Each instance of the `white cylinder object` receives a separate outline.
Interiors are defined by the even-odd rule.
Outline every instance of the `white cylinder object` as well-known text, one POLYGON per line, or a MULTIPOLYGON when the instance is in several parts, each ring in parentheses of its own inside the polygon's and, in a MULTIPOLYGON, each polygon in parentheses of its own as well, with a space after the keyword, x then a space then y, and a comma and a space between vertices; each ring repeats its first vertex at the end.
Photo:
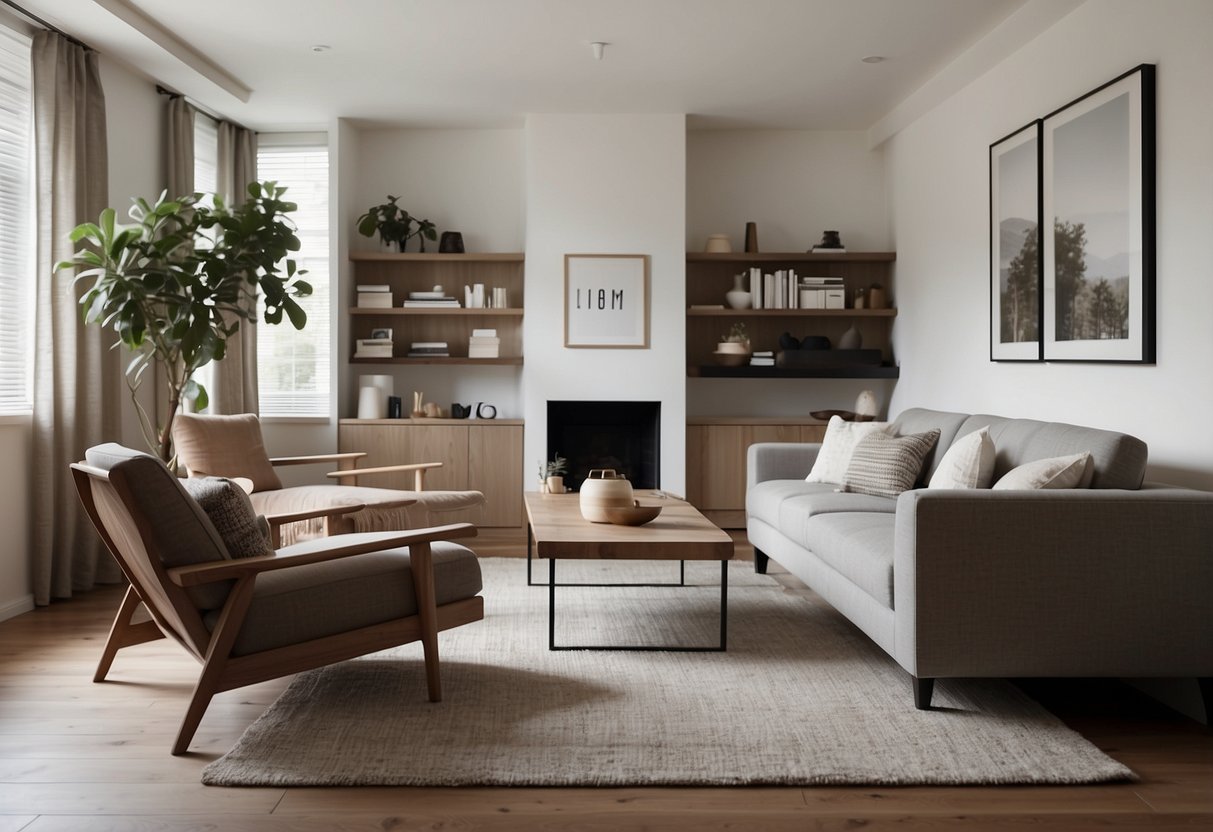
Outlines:
POLYGON ((381 419, 386 418, 386 397, 377 386, 362 386, 359 392, 358 419, 381 419))
POLYGON ((381 391, 384 402, 386 402, 387 398, 394 395, 394 376, 385 374, 375 374, 371 375, 361 375, 359 378, 359 387, 376 387, 381 391))

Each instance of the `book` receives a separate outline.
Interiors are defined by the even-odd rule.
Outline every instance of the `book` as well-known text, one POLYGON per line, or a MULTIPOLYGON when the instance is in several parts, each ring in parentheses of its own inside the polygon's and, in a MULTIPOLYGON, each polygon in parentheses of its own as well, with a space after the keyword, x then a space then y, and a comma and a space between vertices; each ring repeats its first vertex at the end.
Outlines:
POLYGON ((360 291, 357 296, 357 308, 391 308, 393 305, 393 300, 390 292, 385 293, 379 292, 364 292, 360 291))
POLYGON ((406 356, 410 358, 445 358, 450 357, 449 351, 433 352, 418 352, 410 351, 406 356))
POLYGON ((460 303, 454 297, 446 297, 446 298, 427 300, 416 300, 408 299, 403 302, 402 306, 408 308, 452 307, 456 308, 460 307, 460 303))
POLYGON ((751 357, 750 366, 775 366, 775 359, 772 355, 771 357, 751 357))
POLYGON ((356 284, 356 291, 359 293, 390 293, 391 290, 389 284, 356 284))
POLYGON ((846 253, 846 248, 842 247, 830 248, 828 247, 814 246, 809 253, 839 254, 846 253))
POLYGON ((494 338, 497 337, 497 329, 473 329, 471 335, 473 338, 486 337, 490 337, 494 338))
POLYGON ((448 342, 410 342, 410 349, 420 349, 433 348, 448 349, 448 342))
POLYGON ((723 304, 692 304, 689 308, 692 310, 720 310, 725 308, 723 304))

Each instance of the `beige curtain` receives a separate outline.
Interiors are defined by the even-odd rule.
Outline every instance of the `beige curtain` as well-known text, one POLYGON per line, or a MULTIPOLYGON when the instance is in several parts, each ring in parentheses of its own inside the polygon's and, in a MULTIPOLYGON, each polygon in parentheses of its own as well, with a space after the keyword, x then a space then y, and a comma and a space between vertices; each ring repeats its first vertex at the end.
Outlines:
POLYGON ((99 583, 119 581, 120 572, 81 509, 68 465, 81 459, 88 446, 120 438, 119 405, 122 387, 118 356, 101 326, 84 326, 72 271, 53 273, 53 264, 73 255, 69 232, 82 221, 95 221, 108 202, 107 156, 105 106, 96 53, 82 49, 54 33, 39 31, 33 39, 32 62, 37 224, 35 340, 33 410, 34 461, 32 479, 34 601, 41 606, 99 583))
MULTIPOLYGON (((246 320, 241 323, 239 331, 227 341, 224 360, 214 363, 209 412, 213 414, 258 413, 258 386, 256 360, 256 326, 246 320)), ((256 134, 242 127, 220 120, 217 124, 218 140, 218 190, 231 207, 244 203, 247 197, 246 186, 256 179, 256 134)))
POLYGON ((194 174, 195 156, 194 135, 196 110, 180 96, 169 96, 166 113, 165 146, 166 174, 166 188, 171 199, 194 192, 194 174))

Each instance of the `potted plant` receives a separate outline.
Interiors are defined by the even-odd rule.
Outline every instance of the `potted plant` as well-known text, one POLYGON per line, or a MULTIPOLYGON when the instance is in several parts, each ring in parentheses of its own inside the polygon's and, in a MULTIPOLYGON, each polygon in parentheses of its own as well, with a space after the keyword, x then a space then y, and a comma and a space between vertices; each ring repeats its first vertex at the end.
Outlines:
POLYGON ((81 301, 85 321, 113 329, 122 343, 135 354, 124 371, 147 444, 165 463, 172 463, 172 423, 183 401, 191 400, 199 411, 207 406, 207 392, 192 376, 206 363, 223 358, 227 339, 239 330, 242 321, 256 322, 259 293, 264 300, 264 322, 277 325, 286 317, 297 330, 305 326, 306 314, 296 301, 313 291, 289 255, 301 247, 287 216, 297 205, 282 199, 286 189, 273 182, 248 184, 248 199, 237 208, 228 208, 219 196, 207 201, 200 192, 169 201, 163 192, 154 205, 139 197, 129 212, 135 224, 117 225, 113 208, 104 209, 97 223, 83 223, 71 232, 71 241, 86 244, 69 260, 56 264, 56 270, 84 266, 76 279, 88 284, 81 301), (149 366, 163 374, 167 398, 162 424, 142 407, 136 394, 149 366))
POLYGON ((748 363, 751 352, 751 346, 744 322, 735 322, 731 327, 728 333, 722 336, 714 355, 717 361, 724 366, 740 366, 748 363))
POLYGON ((370 208, 357 219, 358 232, 364 236, 371 237, 378 233, 382 244, 388 248, 395 246, 402 252, 409 237, 414 235, 411 229, 414 221, 407 211, 397 205, 398 196, 387 195, 388 202, 370 208))
POLYGON ((551 462, 540 462, 538 471, 541 489, 542 493, 561 494, 565 493, 565 487, 563 483, 563 476, 567 471, 567 458, 561 456, 557 453, 551 462))
POLYGON ((425 253, 425 240, 435 241, 437 239, 436 224, 426 219, 413 220, 418 224, 417 230, 409 233, 401 244, 402 252, 407 244, 408 239, 414 236, 418 238, 420 247, 419 251, 425 253))

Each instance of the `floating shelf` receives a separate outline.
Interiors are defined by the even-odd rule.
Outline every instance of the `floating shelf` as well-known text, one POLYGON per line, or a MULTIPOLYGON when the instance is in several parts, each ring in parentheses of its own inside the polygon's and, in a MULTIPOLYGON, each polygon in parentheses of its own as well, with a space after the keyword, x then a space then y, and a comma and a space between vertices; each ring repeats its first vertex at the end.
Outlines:
POLYGON ((502 317, 522 317, 524 312, 523 308, 479 309, 471 309, 460 307, 411 307, 407 308, 394 306, 377 308, 351 307, 349 311, 351 315, 360 316, 402 316, 413 315, 436 316, 502 317))
POLYGON ((895 317, 898 311, 892 308, 870 309, 822 309, 818 308, 800 309, 763 309, 759 310, 749 309, 697 309, 689 308, 686 313, 690 317, 736 317, 740 316, 757 318, 766 317, 838 317, 845 318, 868 317, 895 317))
POLYGON ((485 358, 449 357, 421 358, 412 358, 404 357, 382 358, 353 357, 349 358, 350 363, 363 364, 394 364, 417 365, 476 365, 519 366, 523 365, 523 357, 485 358))
POLYGON ((686 373, 690 377, 713 378, 752 378, 775 379, 812 378, 899 378, 899 367, 890 365, 870 366, 805 368, 791 369, 769 366, 753 366, 729 367, 710 365, 689 366, 686 373))
POLYGON ((785 253, 757 252, 706 253, 701 252, 688 252, 685 259, 689 262, 805 262, 891 262, 896 260, 896 252, 848 252, 840 254, 832 254, 799 252, 785 253))

